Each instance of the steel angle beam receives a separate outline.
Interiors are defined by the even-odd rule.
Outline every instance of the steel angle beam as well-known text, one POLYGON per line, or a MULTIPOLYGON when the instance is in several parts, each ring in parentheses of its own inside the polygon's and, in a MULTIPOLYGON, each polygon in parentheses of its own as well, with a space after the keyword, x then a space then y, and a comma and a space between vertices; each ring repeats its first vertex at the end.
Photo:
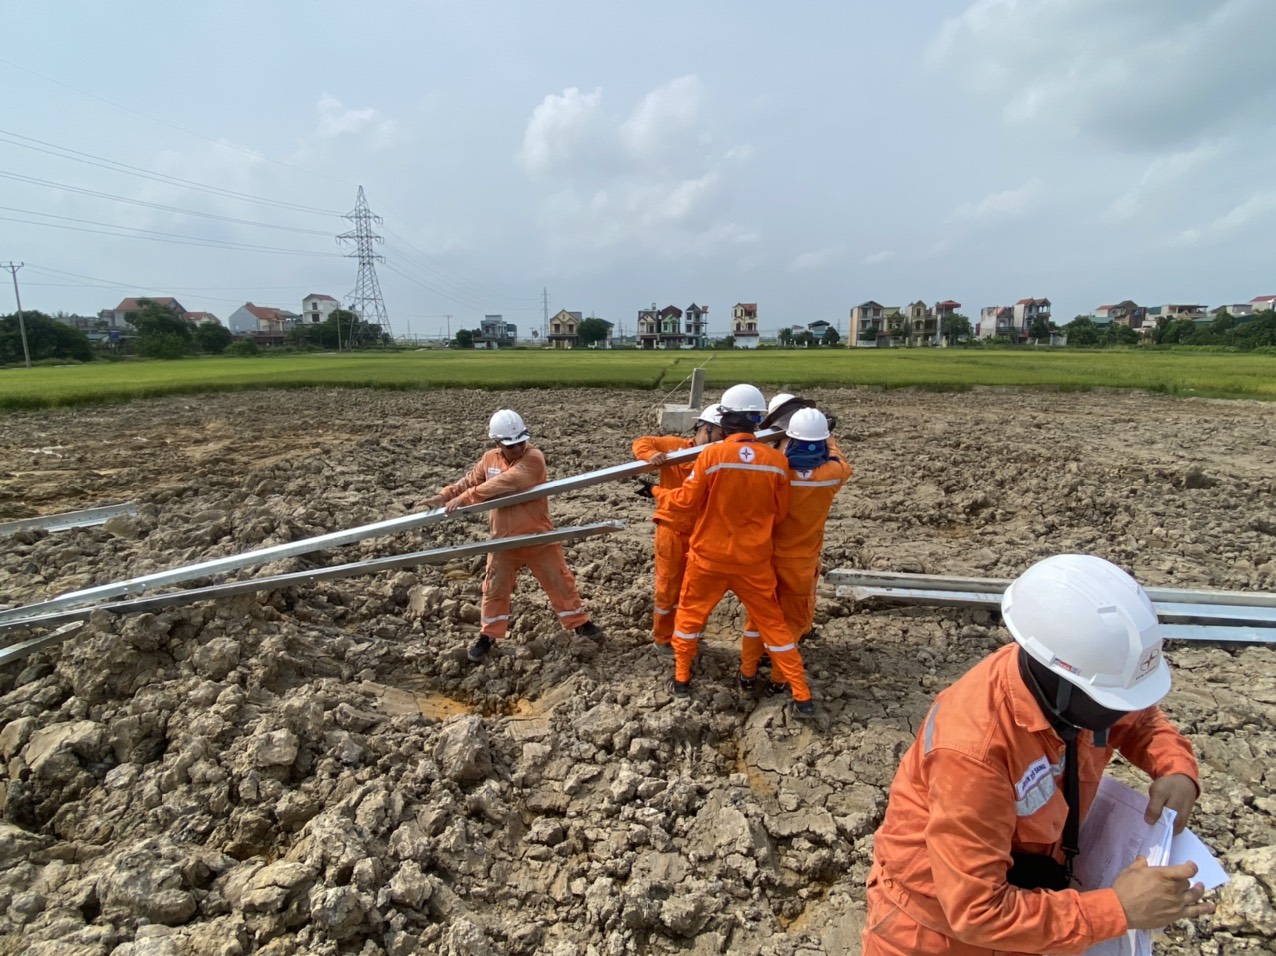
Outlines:
MULTIPOLYGON (((441 508, 411 514, 358 527, 212 560, 68 593, 41 602, 0 610, 0 624, 26 619, 59 609, 85 606, 108 599, 140 594, 161 586, 217 575, 227 571, 263 565, 277 560, 353 543, 369 538, 413 530, 460 515, 471 514, 530 501, 654 471, 658 468, 644 461, 635 461, 540 484, 528 490, 457 509, 450 513, 441 508)), ((669 453, 666 463, 675 464, 694 460, 707 446, 697 446, 669 453)), ((755 433, 760 440, 773 440, 783 436, 782 430, 770 429, 755 433)))
MULTIPOLYGON (((55 611, 19 621, 0 623, 0 633, 49 626, 67 621, 83 621, 98 611, 118 614, 147 612, 169 607, 256 592, 399 569, 424 564, 438 564, 461 558, 612 533, 626 528, 625 522, 613 520, 580 526, 572 526, 534 534, 516 536, 393 556, 372 560, 167 593, 118 602, 55 611)), ((12 648, 0 649, 0 666, 11 659, 12 648)), ((20 657, 48 644, 47 642, 28 648, 20 657)), ((16 647, 26 647, 34 641, 16 647)))
MULTIPOLYGON (((825 580, 829 583, 838 586, 915 589, 930 591, 952 591, 1001 594, 1010 583, 1010 579, 968 577, 868 571, 852 569, 837 569, 826 573, 825 580)), ((1144 587, 1153 602, 1181 604, 1198 604, 1269 608, 1276 608, 1276 593, 1144 587)))
POLYGON ((1165 639, 1192 641, 1230 643, 1261 643, 1276 644, 1276 628, 1263 627, 1212 626, 1198 625, 1165 624, 1161 626, 1165 639))
POLYGON ((49 646, 60 643, 73 636, 85 626, 81 620, 64 625, 51 633, 34 638, 15 645, 0 649, 0 666, 24 658, 37 651, 49 646))
MULTIPOLYGON (((1271 609, 1213 605, 1187 604, 1153 601, 1166 638, 1185 640, 1263 643, 1276 643, 1276 616, 1271 609)), ((836 589, 837 596, 858 601, 875 600, 893 604, 1000 609, 1000 595, 988 593, 898 588, 855 587, 843 585, 836 589)))
POLYGON ((849 598, 856 601, 876 600, 885 603, 936 606, 971 607, 999 609, 1001 600, 1000 593, 987 593, 971 591, 941 590, 928 590, 916 588, 852 586, 843 585, 836 588, 836 597, 849 598))
POLYGON ((136 502, 112 505, 57 514, 16 520, 0 524, 0 536, 6 536, 29 530, 55 531, 73 528, 94 526, 102 524, 114 517, 135 515, 139 509, 136 502))

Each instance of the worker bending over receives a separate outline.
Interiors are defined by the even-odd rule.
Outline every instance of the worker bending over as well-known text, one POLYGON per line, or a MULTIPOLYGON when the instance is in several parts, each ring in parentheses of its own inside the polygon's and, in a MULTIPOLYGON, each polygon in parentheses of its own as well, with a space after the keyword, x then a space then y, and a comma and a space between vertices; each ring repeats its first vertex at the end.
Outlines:
POLYGON ((877 833, 867 887, 868 912, 862 939, 864 956, 940 953, 962 956, 996 953, 1069 954, 1136 929, 1153 929, 1213 911, 1200 884, 1190 885, 1195 863, 1150 868, 1142 858, 1119 874, 1110 888, 1082 892, 1069 887, 1079 831, 1114 749, 1152 777, 1146 819, 1153 823, 1167 806, 1176 811, 1176 831, 1184 827, 1199 793, 1197 765, 1190 745, 1155 705, 1170 690, 1170 670, 1162 655, 1162 631, 1146 592, 1126 573, 1096 556, 1062 555, 1039 561, 1011 583, 1002 599, 1002 616, 1015 642, 992 654, 938 695, 894 779, 884 820, 877 833))
MULTIPOLYGON (((654 589, 653 642, 661 648, 671 648, 674 625, 674 615, 685 572, 692 520, 691 515, 674 516, 665 505, 657 506, 652 519, 656 526, 654 540, 654 589)), ((677 490, 693 470, 694 461, 666 463, 670 452, 708 444, 722 439, 720 404, 706 406, 694 424, 692 438, 677 436, 643 436, 634 440, 632 447, 634 457, 660 467, 659 487, 667 492, 677 490)), ((652 485, 640 481, 638 492, 642 497, 654 497, 652 485)))
MULTIPOLYGON (((510 599, 519 571, 526 566, 545 590, 563 628, 598 641, 604 636, 583 608, 572 573, 567 566, 560 542, 489 553, 482 591, 481 634, 468 651, 469 660, 478 663, 488 654, 494 642, 506 637, 510 614, 510 599)), ((459 508, 524 491, 548 480, 544 454, 529 443, 530 434, 520 414, 504 408, 491 415, 488 434, 494 445, 462 479, 448 486, 422 504, 427 507, 445 507, 449 514, 459 508)), ((496 539, 553 530, 546 498, 542 498, 489 510, 490 533, 496 539)))
MULTIPOLYGON (((772 543, 773 551, 772 563, 777 581, 777 596, 789 637, 786 645, 812 636, 824 529, 834 497, 853 472, 851 465, 845 461, 831 435, 825 415, 815 408, 798 408, 788 419, 783 453, 789 469, 790 493, 788 514, 776 525, 772 543)), ((751 618, 747 618, 742 646, 742 682, 747 686, 756 675, 763 650, 762 636, 751 618)), ((773 695, 784 688, 773 677, 766 690, 773 695)), ((768 645, 765 649, 773 656, 776 650, 768 645)))
POLYGON ((789 501, 788 467, 782 453, 754 439, 750 413, 730 410, 721 416, 724 441, 708 446, 698 458, 691 474, 676 491, 655 489, 658 502, 676 516, 693 517, 687 564, 674 624, 675 675, 669 687, 677 697, 691 695, 691 668, 705 622, 728 589, 736 594, 768 645, 781 649, 773 653, 773 664, 793 690, 792 713, 801 718, 813 717, 816 711, 805 679, 801 656, 785 629, 784 618, 775 599, 775 574, 770 561, 774 528, 787 513, 789 501))

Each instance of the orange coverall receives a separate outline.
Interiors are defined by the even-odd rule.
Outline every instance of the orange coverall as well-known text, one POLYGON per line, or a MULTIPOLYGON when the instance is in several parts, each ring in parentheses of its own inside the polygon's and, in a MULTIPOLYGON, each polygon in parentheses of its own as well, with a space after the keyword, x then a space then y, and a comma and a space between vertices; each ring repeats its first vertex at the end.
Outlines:
MULTIPOLYGON (((511 596, 519 571, 526 566, 545 590, 563 628, 569 630, 586 623, 589 618, 581 603, 573 575, 566 563, 560 543, 553 543, 489 554, 482 591, 481 632, 494 639, 504 639, 508 629, 511 596)), ((447 502, 459 496, 462 506, 490 500, 529 489, 548 480, 543 452, 529 444, 522 458, 512 464, 506 461, 500 449, 489 449, 465 477, 441 489, 440 493, 447 502)), ((488 510, 490 528, 493 539, 553 530, 546 498, 488 510)))
MULTIPOLYGON (((867 882, 868 913, 862 940, 864 956, 899 956, 936 953, 967 956, 997 953, 1073 954, 1128 931, 1123 909, 1113 890, 1023 890, 1006 882, 1012 850, 1052 855, 1062 863, 1061 838, 1067 814, 1062 782, 1064 745, 1019 674, 1018 645, 1012 644, 995 652, 938 695, 915 742, 906 753, 894 779, 884 821, 875 836, 874 861, 867 882)), ((1083 730, 1078 739, 1080 809, 1083 821, 1114 749, 1154 778, 1181 772, 1198 781, 1198 770, 1190 744, 1155 706, 1126 715, 1109 730, 1108 747, 1096 747, 1092 733, 1083 730)))
MULTIPOLYGON (((674 626, 674 616, 684 576, 690 539, 688 522, 676 520, 665 505, 658 503, 652 519, 656 526, 654 548, 655 558, 654 587, 653 638, 656 644, 666 645, 671 643, 674 626)), ((676 436, 644 436, 634 440, 632 447, 634 458, 645 461, 658 453, 667 453, 694 447, 692 440, 676 436)), ((661 466, 659 473, 660 487, 669 491, 678 489, 693 470, 693 462, 661 466)))
MULTIPOLYGON (((814 469, 801 471, 790 469, 790 502, 788 514, 776 527, 773 539, 773 564, 777 579, 777 597, 791 636, 797 640, 813 626, 824 528, 834 497, 853 472, 852 466, 845 460, 835 440, 829 437, 830 460, 814 469)), ((742 673, 755 672, 763 650, 761 636, 751 619, 746 619, 742 655, 742 673)))
POLYGON ((775 598, 775 574, 771 564, 773 528, 788 513, 789 489, 787 462, 782 453, 755 440, 751 434, 737 433, 705 448, 685 482, 674 492, 655 488, 657 500, 676 516, 694 516, 686 571, 674 623, 675 677, 680 682, 689 682, 700 635, 709 615, 728 589, 734 592, 758 627, 776 668, 790 685, 795 701, 809 700, 811 695, 805 679, 801 657, 784 624, 784 617, 775 598))

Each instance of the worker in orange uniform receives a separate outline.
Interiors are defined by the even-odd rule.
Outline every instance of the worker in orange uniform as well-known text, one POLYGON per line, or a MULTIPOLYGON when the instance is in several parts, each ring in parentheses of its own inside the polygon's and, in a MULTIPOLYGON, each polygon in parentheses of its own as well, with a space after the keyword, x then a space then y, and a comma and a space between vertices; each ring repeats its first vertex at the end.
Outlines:
MULTIPOLYGON (((795 410, 788 419, 783 450, 789 470, 790 497, 788 514, 777 524, 772 541, 772 561, 777 581, 777 596, 785 621, 788 639, 779 647, 765 645, 770 657, 812 634, 825 523, 835 495, 852 474, 852 466, 845 461, 829 429, 826 416, 816 408, 805 407, 795 410)), ((740 685, 745 690, 753 690, 764 646, 762 636, 751 617, 746 619, 742 650, 740 685)), ((771 696, 784 690, 784 684, 773 680, 765 688, 771 696)))
MULTIPOLYGON (((468 651, 469 660, 478 663, 488 654, 495 642, 506 637, 510 613, 510 598, 520 569, 529 568, 546 592, 563 628, 598 641, 604 634, 589 618, 581 603, 573 575, 565 561, 561 544, 554 543, 489 553, 482 591, 481 634, 468 651)), ((488 434, 494 445, 462 479, 448 486, 422 504, 428 507, 445 507, 447 511, 527 490, 548 480, 543 453, 529 443, 530 434, 520 414, 504 408, 491 415, 488 434)), ((492 537, 496 539, 553 530, 546 498, 491 509, 488 513, 492 537)))
MULTIPOLYGON (((656 508, 652 521, 656 524, 654 547, 655 563, 654 582, 653 641, 660 648, 672 648, 674 617, 683 580, 690 538, 691 522, 689 515, 675 516, 664 506, 656 508)), ((680 436, 642 436, 633 441, 632 448, 635 458, 660 467, 658 486, 668 492, 680 487, 695 466, 693 461, 666 464, 669 452, 705 445, 722 439, 721 406, 714 404, 704 408, 693 427, 693 434, 690 439, 680 436)), ((654 497, 652 485, 640 481, 639 494, 645 497, 654 497)))
POLYGON ((1154 823, 1166 806, 1176 811, 1176 830, 1184 826, 1199 794, 1198 769, 1190 744, 1155 705, 1170 689, 1170 671, 1162 655, 1162 633, 1152 601, 1131 576, 1096 556, 1060 555, 1036 563, 1011 583, 1002 598, 1002 616, 1015 642, 993 653, 938 696, 895 776, 884 820, 876 835, 867 888, 868 910, 862 940, 864 956, 910 956, 914 954, 1079 953, 1098 942, 1214 911, 1200 884, 1190 885, 1196 864, 1150 867, 1141 858, 1120 873, 1110 888, 1080 891, 1069 887, 1079 831, 1114 749, 1152 777, 1145 819, 1154 823))
POLYGON ((694 516, 685 575, 674 622, 675 675, 669 686, 676 697, 687 697, 691 691, 691 667, 706 620, 728 589, 736 594, 769 646, 790 647, 773 655, 774 668, 782 673, 793 692, 792 713, 803 719, 815 716, 815 708, 805 677, 800 653, 787 634, 783 615, 775 598, 775 574, 770 560, 774 529, 789 511, 789 486, 787 462, 782 453, 755 440, 749 411, 727 411, 722 414, 723 441, 709 446, 700 455, 691 474, 675 492, 656 488, 657 501, 674 515, 694 516))

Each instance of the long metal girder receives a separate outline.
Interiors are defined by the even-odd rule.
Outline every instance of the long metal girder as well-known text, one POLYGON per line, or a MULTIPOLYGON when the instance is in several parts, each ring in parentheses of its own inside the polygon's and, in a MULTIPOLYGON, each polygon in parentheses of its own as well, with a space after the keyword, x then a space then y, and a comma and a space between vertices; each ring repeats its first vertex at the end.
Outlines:
POLYGON ((14 623, 0 624, 0 632, 49 626, 69 621, 73 622, 53 633, 0 650, 0 666, 67 638, 92 614, 100 611, 116 614, 143 613, 168 607, 280 588, 404 568, 424 564, 437 564, 461 558, 612 533, 626 528, 625 521, 612 520, 580 526, 571 526, 544 532, 434 549, 372 560, 168 593, 118 602, 58 611, 14 623))
POLYGON ((0 536, 8 536, 22 531, 33 530, 52 531, 100 525, 114 517, 135 515, 139 509, 136 502, 126 503, 11 521, 0 523, 0 536))
MULTIPOLYGON (((263 565, 277 560, 357 542, 368 538, 413 530, 456 516, 477 513, 534 500, 607 482, 636 476, 658 469, 646 461, 635 461, 540 484, 528 490, 457 509, 451 513, 439 508, 283 544, 67 593, 41 602, 0 610, 0 624, 22 620, 63 608, 80 607, 113 598, 139 594, 157 587, 216 575, 227 571, 263 565)), ((707 446, 697 446, 668 453, 667 463, 675 464, 694 460, 707 446)), ((770 429, 755 434, 761 441, 783 436, 782 430, 770 429)))
MULTIPOLYGON (((1187 604, 1153 601, 1166 637, 1188 640, 1276 643, 1276 613, 1272 609, 1219 605, 1187 604)), ((876 600, 905 605, 964 607, 995 609, 1000 607, 1000 595, 986 592, 900 588, 852 587, 843 585, 836 589, 837 596, 858 601, 876 600)))
MULTIPOLYGON (((826 573, 825 580, 829 583, 838 586, 917 589, 927 591, 953 591, 1001 594, 1010 583, 1010 579, 915 574, 900 572, 881 572, 853 569, 837 569, 826 573)), ((1276 593, 1144 587, 1153 602, 1188 604, 1228 605, 1255 608, 1276 608, 1276 593)))

